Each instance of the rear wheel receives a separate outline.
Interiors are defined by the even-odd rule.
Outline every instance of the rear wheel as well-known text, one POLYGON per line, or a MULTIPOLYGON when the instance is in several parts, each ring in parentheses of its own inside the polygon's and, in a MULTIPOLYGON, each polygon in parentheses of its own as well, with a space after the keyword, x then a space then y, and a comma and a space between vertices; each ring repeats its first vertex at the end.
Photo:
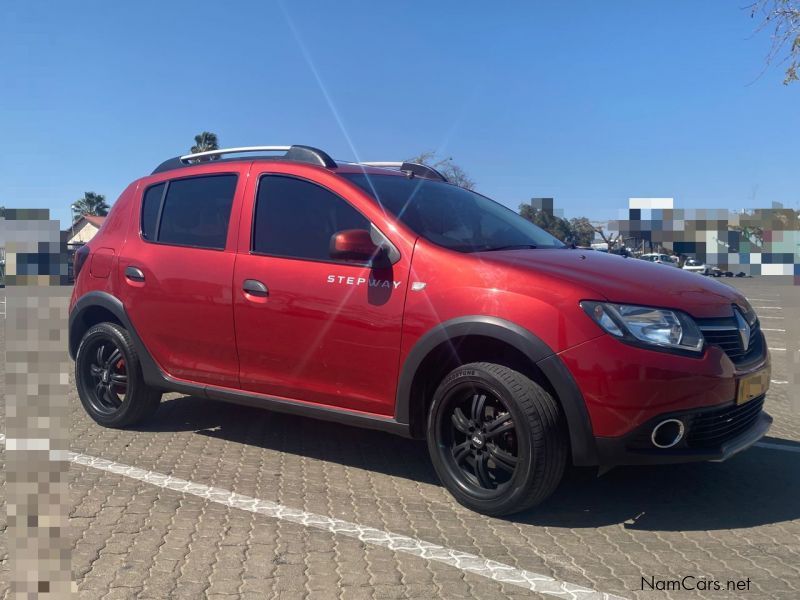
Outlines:
POLYGON ((568 454, 566 426, 562 412, 556 400, 540 386, 522 374, 504 366, 488 363, 470 363, 451 372, 438 387, 430 409, 427 431, 428 446, 434 466, 442 482, 460 503, 475 511, 490 515, 505 515, 523 510, 541 502, 553 492, 562 478, 568 454))
POLYGON ((107 427, 122 428, 136 424, 151 416, 156 410, 161 398, 161 391, 148 387, 143 379, 137 354, 127 331, 116 323, 99 323, 89 329, 82 339, 77 352, 75 364, 75 376, 79 395, 86 412, 98 423, 107 427))

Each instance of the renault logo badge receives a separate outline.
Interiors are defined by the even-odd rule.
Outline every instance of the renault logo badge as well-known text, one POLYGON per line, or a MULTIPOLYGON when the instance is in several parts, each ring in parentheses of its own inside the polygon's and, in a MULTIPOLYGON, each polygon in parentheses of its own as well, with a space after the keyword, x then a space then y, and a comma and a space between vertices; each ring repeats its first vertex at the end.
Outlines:
POLYGON ((748 351, 750 336, 750 326, 737 307, 734 311, 738 329, 744 352, 748 351))

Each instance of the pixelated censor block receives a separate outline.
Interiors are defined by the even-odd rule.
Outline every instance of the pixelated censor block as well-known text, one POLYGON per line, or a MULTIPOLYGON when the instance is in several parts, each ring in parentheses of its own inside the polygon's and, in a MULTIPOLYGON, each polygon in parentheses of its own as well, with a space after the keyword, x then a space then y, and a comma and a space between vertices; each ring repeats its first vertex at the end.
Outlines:
POLYGON ((2 341, 5 348, 4 391, 4 435, 6 470, 6 491, 8 571, 4 574, 12 598, 59 598, 72 596, 74 587, 71 581, 70 555, 71 547, 68 529, 68 404, 68 364, 66 332, 67 309, 70 289, 63 285, 67 280, 66 246, 62 244, 58 221, 50 220, 47 210, 7 210, 0 222, 0 244, 5 287, 0 289, 3 299, 0 308, 5 327, 2 341))
POLYGON ((608 227, 610 233, 618 233, 625 241, 625 245, 644 251, 665 251, 694 258, 710 266, 716 266, 722 270, 752 276, 764 275, 782 277, 796 285, 800 285, 800 212, 777 203, 771 208, 757 208, 736 212, 725 209, 672 209, 672 198, 630 198, 628 217, 610 221, 608 227))

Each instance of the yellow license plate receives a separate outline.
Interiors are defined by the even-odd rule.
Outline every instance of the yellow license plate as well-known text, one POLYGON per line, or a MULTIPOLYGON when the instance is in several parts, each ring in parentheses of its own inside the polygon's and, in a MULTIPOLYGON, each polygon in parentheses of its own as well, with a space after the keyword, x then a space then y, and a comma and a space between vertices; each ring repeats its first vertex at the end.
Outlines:
POLYGON ((738 381, 738 386, 736 404, 743 404, 763 394, 768 390, 770 382, 770 368, 768 367, 757 372, 744 377, 738 381))

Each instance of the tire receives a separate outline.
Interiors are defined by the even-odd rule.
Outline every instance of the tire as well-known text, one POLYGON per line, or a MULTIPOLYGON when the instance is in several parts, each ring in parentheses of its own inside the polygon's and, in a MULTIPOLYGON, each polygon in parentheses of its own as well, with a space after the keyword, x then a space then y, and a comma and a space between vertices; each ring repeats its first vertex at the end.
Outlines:
POLYGON ((93 326, 84 335, 77 350, 75 364, 75 378, 81 403, 91 418, 99 424, 111 428, 124 428, 140 423, 150 417, 158 407, 163 392, 146 385, 142 376, 138 356, 128 332, 118 324, 105 322, 93 326))
POLYGON ((441 481, 459 503, 477 512, 492 516, 500 516, 522 511, 542 502, 556 489, 564 473, 568 455, 568 436, 565 418, 558 402, 540 386, 522 374, 504 366, 490 363, 472 363, 456 368, 437 387, 428 415, 427 432, 428 449, 435 469, 441 481))

